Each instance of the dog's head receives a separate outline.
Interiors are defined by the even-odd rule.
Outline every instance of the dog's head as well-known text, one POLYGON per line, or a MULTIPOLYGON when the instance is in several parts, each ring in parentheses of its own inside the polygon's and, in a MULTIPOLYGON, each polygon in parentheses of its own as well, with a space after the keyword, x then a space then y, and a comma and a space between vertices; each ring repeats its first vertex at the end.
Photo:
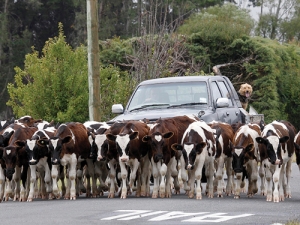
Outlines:
POLYGON ((246 83, 242 84, 241 85, 239 91, 238 91, 240 95, 247 97, 245 98, 250 98, 252 94, 252 86, 246 83))

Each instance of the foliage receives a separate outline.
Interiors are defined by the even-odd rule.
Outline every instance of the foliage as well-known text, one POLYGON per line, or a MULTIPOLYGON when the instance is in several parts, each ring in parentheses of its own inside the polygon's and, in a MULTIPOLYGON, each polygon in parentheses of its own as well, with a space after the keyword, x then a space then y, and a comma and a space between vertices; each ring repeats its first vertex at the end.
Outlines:
MULTIPOLYGON (((275 119, 287 119, 300 129, 300 121, 298 114, 300 107, 300 95, 298 89, 300 82, 299 15, 299 0, 288 0, 295 3, 294 12, 290 17, 280 18, 274 14, 267 13, 260 17, 258 35, 268 38, 251 37, 253 21, 247 11, 239 9, 231 4, 223 4, 222 0, 190 1, 177 0, 171 1, 166 0, 160 1, 108 1, 99 1, 100 47, 101 110, 103 121, 112 118, 110 106, 114 103, 125 104, 136 83, 146 79, 168 76, 185 75, 192 75, 200 73, 210 74, 214 65, 221 65, 220 69, 222 74, 229 77, 237 90, 241 83, 248 82, 254 87, 254 93, 250 102, 259 113, 265 114, 266 122, 270 122, 275 119), (269 40, 273 33, 281 42, 269 40), (177 29, 178 24, 183 25, 177 29), (217 2, 221 5, 214 6, 217 2)), ((0 102, 5 102, 12 107, 16 116, 27 114, 48 120, 67 121, 85 121, 88 117, 87 55, 85 47, 79 45, 86 42, 86 30, 85 2, 76 0, 60 1, 31 0, 29 1, 8 1, 8 9, 0 12, 1 33, 0 38, 0 102), (61 33, 53 39, 48 38, 57 35, 57 21, 62 21, 66 27, 65 36, 61 33), (6 92, 5 87, 8 81, 9 97, 6 92), (15 84, 13 80, 13 67, 15 67, 15 84), (29 55, 31 45, 36 46, 29 55), (67 44, 72 44, 74 50, 67 44)), ((264 7, 265 1, 251 1, 264 7)), ((0 1, 3 6, 4 1, 0 1)))
POLYGON ((255 74, 255 76, 251 79, 254 86, 253 106, 260 112, 264 114, 267 122, 271 122, 273 120, 284 119, 288 120, 298 128, 300 128, 300 120, 295 116, 300 109, 300 102, 294 97, 298 97, 297 89, 298 89, 296 85, 300 83, 300 67, 297 62, 300 60, 299 50, 296 46, 288 45, 283 45, 275 41, 259 38, 251 38, 252 46, 252 51, 257 55, 255 63, 246 66, 247 74, 255 74))
POLYGON ((222 6, 218 6, 210 7, 201 11, 201 12, 193 15, 188 19, 184 23, 178 30, 178 32, 185 35, 189 35, 197 33, 200 33, 202 37, 204 42, 215 41, 215 42, 220 41, 224 44, 230 43, 231 41, 244 35, 249 35, 254 25, 254 22, 251 18, 247 11, 239 8, 232 4, 226 4, 222 6), (223 38, 220 40, 215 40, 215 37, 223 38))
POLYGON ((300 0, 297 0, 298 4, 294 7, 294 11, 293 15, 282 20, 281 24, 280 25, 280 31, 282 38, 285 42, 289 42, 294 41, 294 42, 299 43, 300 41, 300 0))
POLYGON ((280 100, 286 104, 285 112, 287 115, 287 120, 289 121, 299 129, 300 129, 300 120, 299 116, 300 106, 300 95, 299 91, 300 79, 300 67, 299 63, 300 57, 300 48, 293 45, 285 45, 285 52, 280 54, 283 65, 283 69, 279 72, 281 72, 278 83, 280 88, 279 90, 280 100))
MULTIPOLYGON (((101 64, 106 66, 113 65, 122 67, 122 65, 125 66, 128 61, 126 58, 126 55, 131 55, 133 50, 131 40, 125 40, 118 37, 114 37, 114 38, 99 42, 100 54, 100 60, 101 64)), ((124 68, 124 70, 128 69, 130 68, 124 68)))
POLYGON ((8 86, 8 91, 10 95, 10 99, 6 104, 12 107, 14 112, 17 117, 28 114, 36 118, 42 118, 46 120, 53 120, 61 122, 68 121, 85 121, 88 117, 88 102, 87 56, 85 48, 81 47, 74 50, 66 43, 61 25, 59 36, 48 40, 43 49, 43 56, 39 58, 39 54, 35 49, 31 54, 27 54, 25 60, 25 67, 23 71, 20 67, 16 67, 15 84, 10 83, 8 86))
POLYGON ((186 34, 188 42, 186 44, 190 55, 194 62, 203 62, 202 68, 206 73, 210 73, 212 67, 216 65, 221 65, 221 73, 230 78, 237 90, 240 84, 246 82, 250 83, 254 89, 254 93, 250 102, 257 111, 265 115, 266 122, 279 119, 287 119, 298 128, 300 128, 300 120, 296 116, 300 109, 299 95, 297 88, 299 84, 300 74, 299 60, 300 60, 299 48, 295 45, 283 45, 273 40, 256 37, 249 37, 250 27, 251 27, 249 22, 249 29, 245 29, 244 23, 243 12, 241 12, 233 6, 221 6, 223 7, 216 6, 209 10, 200 13, 190 18, 183 26, 179 28, 178 32, 186 34), (233 12, 238 11, 238 13, 230 13, 230 10, 224 10, 225 7, 232 7, 233 12), (227 15, 223 15, 224 12, 231 15, 228 20, 226 18, 227 15), (235 17, 233 22, 232 15, 240 15, 235 17), (293 81, 293 85, 289 84, 293 81), (209 14, 208 12, 215 12, 209 14))
MULTIPOLYGON (((43 55, 40 57, 38 52, 34 48, 32 53, 26 55, 24 71, 20 67, 16 67, 15 84, 11 83, 8 86, 8 91, 10 95, 10 100, 6 103, 12 107, 15 114, 18 117, 29 114, 35 118, 42 118, 49 121, 54 120, 60 122, 72 121, 83 122, 88 120, 88 80, 87 55, 86 48, 82 46, 74 50, 66 43, 61 24, 60 29, 59 36, 48 40, 43 49, 43 55)), ((118 68, 111 66, 102 66, 100 70, 100 78, 102 102, 99 110, 105 120, 109 120, 112 116, 111 111, 111 103, 119 103, 126 104, 135 84, 126 72, 121 72, 118 68)))
POLYGON ((297 39, 298 41, 300 29, 299 24, 299 16, 300 0, 284 0, 286 1, 263 0, 261 6, 261 12, 265 12, 259 16, 259 20, 255 30, 255 34, 266 38, 275 39, 281 42, 288 42, 292 40, 297 39))
MULTIPOLYGON (((246 12, 245 10, 241 10, 231 4, 226 4, 221 7, 217 6, 208 8, 200 13, 194 15, 185 22, 178 30, 178 32, 188 36, 187 48, 189 49, 189 54, 194 58, 194 62, 203 64, 202 70, 210 72, 213 65, 229 62, 234 56, 230 59, 226 56, 228 52, 228 45, 232 43, 234 40, 250 34, 253 25, 253 21, 246 12)), ((241 56, 236 55, 234 60, 241 56)))
POLYGON ((117 68, 111 65, 106 67, 102 67, 100 71, 101 94, 101 107, 100 111, 102 115, 102 120, 107 121, 111 119, 115 116, 111 112, 111 108, 112 104, 120 103, 125 106, 136 84, 130 77, 127 72, 122 72, 117 68))
MULTIPOLYGON (((70 0, 63 1, 51 0, 10 1, 6 0, 0 0, 0 70, 0 117, 4 119, 13 115, 10 108, 4 103, 8 101, 9 95, 6 87, 8 82, 12 83, 14 79, 14 67, 18 67, 24 70, 24 59, 26 54, 31 53, 31 45, 41 55, 44 44, 50 38, 58 35, 57 26, 59 22, 64 24, 64 32, 66 37, 66 41, 74 48, 81 46, 81 44, 86 44, 87 35, 86 26, 86 1, 70 0)), ((99 31, 99 39, 104 40, 114 37, 130 38, 143 35, 147 26, 154 21, 152 28, 159 32, 164 29, 163 23, 172 24, 172 29, 179 24, 193 12, 198 11, 202 8, 216 4, 222 4, 223 0, 192 0, 188 1, 182 0, 167 1, 169 0, 159 1, 150 0, 144 1, 126 1, 116 0, 114 1, 102 0, 98 1, 99 31)), ((127 70, 126 60, 121 62, 114 61, 110 61, 110 63, 116 62, 120 64, 122 70, 127 70)))
POLYGON ((285 225, 300 225, 300 222, 297 220, 292 220, 288 221, 285 225))

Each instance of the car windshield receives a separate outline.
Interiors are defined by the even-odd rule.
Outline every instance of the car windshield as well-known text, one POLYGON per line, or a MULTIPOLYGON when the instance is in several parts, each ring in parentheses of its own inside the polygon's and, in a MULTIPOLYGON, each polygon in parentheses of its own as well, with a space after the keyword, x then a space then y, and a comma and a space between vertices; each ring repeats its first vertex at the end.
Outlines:
POLYGON ((129 111, 142 109, 146 109, 168 107, 192 106, 206 104, 208 103, 207 85, 206 82, 183 82, 181 83, 175 82, 173 83, 165 83, 146 85, 139 86, 129 103, 128 109, 129 111))

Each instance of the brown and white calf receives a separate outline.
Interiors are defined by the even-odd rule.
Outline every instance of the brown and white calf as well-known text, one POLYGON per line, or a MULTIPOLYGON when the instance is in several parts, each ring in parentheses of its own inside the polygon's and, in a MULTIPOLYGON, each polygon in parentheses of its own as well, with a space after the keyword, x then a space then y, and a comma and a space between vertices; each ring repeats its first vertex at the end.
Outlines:
POLYGON ((146 195, 146 190, 150 189, 147 186, 151 184, 146 180, 151 178, 145 175, 149 174, 150 162, 148 156, 148 148, 147 144, 142 141, 143 137, 148 134, 149 129, 147 125, 143 122, 137 121, 130 121, 123 127, 118 135, 108 134, 106 135, 109 140, 115 142, 116 146, 119 156, 119 164, 121 169, 122 187, 121 194, 121 198, 127 198, 127 186, 126 182, 127 178, 127 164, 130 168, 130 172, 129 187, 133 188, 135 180, 137 180, 137 185, 136 195, 137 197, 141 196, 146 195))
MULTIPOLYGON (((38 198, 40 194, 43 200, 47 198, 51 199, 53 198, 52 193, 51 170, 51 155, 47 147, 44 143, 44 141, 49 139, 54 136, 55 129, 53 128, 43 130, 37 130, 32 136, 32 137, 24 141, 17 141, 17 145, 24 146, 26 151, 30 168, 31 173, 30 180, 30 189, 27 201, 31 202, 34 198, 38 198), (37 193, 36 191, 38 183, 38 176, 40 179, 39 183, 40 189, 37 193)), ((61 184, 64 186, 64 183, 61 184)))
POLYGON ((27 200, 28 191, 29 187, 27 185, 27 175, 31 176, 28 170, 29 166, 26 152, 23 145, 18 145, 18 142, 22 141, 26 141, 27 139, 31 138, 33 134, 37 129, 33 127, 19 127, 13 134, 9 142, 8 146, 4 147, 0 147, 0 152, 2 152, 2 158, 5 162, 6 174, 5 199, 7 201, 9 197, 13 197, 15 202, 16 200, 23 201, 27 200), (13 181, 16 184, 13 191, 13 181), (20 186, 20 179, 23 182, 20 186))
POLYGON ((234 130, 230 124, 214 121, 207 123, 211 128, 215 130, 216 148, 216 155, 215 159, 216 167, 215 165, 216 171, 214 183, 217 183, 217 197, 223 197, 223 187, 224 181, 223 172, 225 167, 227 178, 226 191, 226 195, 229 196, 233 193, 233 180, 232 157, 232 150, 229 143, 233 141, 234 134, 234 130))
POLYGON ((58 189, 57 182, 59 171, 60 165, 64 166, 68 166, 68 179, 69 179, 65 197, 65 199, 76 200, 76 190, 77 166, 78 162, 88 158, 90 153, 90 144, 88 140, 88 135, 86 127, 81 123, 75 122, 71 122, 66 124, 61 124, 56 131, 53 137, 43 142, 45 145, 49 145, 49 148, 51 152, 51 157, 52 169, 51 173, 53 185, 53 194, 58 198, 60 194, 58 189))
POLYGON ((34 127, 36 123, 42 122, 42 119, 35 119, 31 116, 27 115, 26 116, 20 117, 21 118, 15 120, 14 122, 17 123, 21 123, 25 124, 29 127, 34 127))
POLYGON ((11 137, 15 131, 16 130, 21 127, 29 127, 25 124, 19 123, 13 123, 7 126, 7 127, 0 131, 0 147, 4 147, 8 146, 9 141, 11 137))
POLYGON ((256 140, 259 144, 259 147, 262 167, 263 165, 265 169, 265 174, 267 186, 267 196, 266 200, 275 202, 284 201, 284 198, 291 198, 290 181, 291 176, 291 172, 292 156, 294 152, 294 140, 296 131, 293 125, 287 121, 275 121, 265 126, 262 132, 261 137, 257 137, 256 140))
POLYGON ((214 162, 216 154, 216 144, 214 134, 215 130, 214 130, 203 121, 197 121, 190 124, 183 135, 182 139, 181 144, 176 144, 172 145, 173 150, 182 150, 181 163, 181 175, 184 185, 187 181, 187 185, 184 187, 188 194, 189 198, 194 198, 195 192, 196 191, 196 199, 202 199, 201 181, 202 175, 202 170, 205 165, 205 175, 207 179, 206 192, 209 198, 213 198, 213 178, 215 170, 214 166, 214 162), (194 186, 196 180, 196 190, 194 186))
POLYGON ((173 150, 172 147, 173 144, 180 143, 183 135, 188 126, 196 120, 187 116, 178 116, 178 117, 159 119, 152 125, 148 135, 143 138, 143 142, 147 142, 150 148, 150 156, 152 168, 152 174, 154 179, 154 183, 152 195, 152 198, 158 198, 158 191, 161 198, 165 197, 170 198, 171 196, 171 177, 173 177, 174 181, 175 192, 178 193, 180 190, 178 179, 178 169, 177 169, 179 158, 177 150, 173 150))
POLYGON ((244 180, 246 176, 249 182, 248 187, 248 191, 247 193, 248 197, 252 197, 258 190, 257 186, 258 172, 258 164, 260 160, 258 145, 255 138, 259 138, 261 135, 260 127, 256 124, 244 124, 237 130, 234 136, 233 141, 231 144, 233 159, 233 163, 232 163, 235 176, 236 176, 236 182, 235 189, 234 198, 240 198, 241 188, 244 188, 245 184, 244 180))
MULTIPOLYGON (((8 146, 9 142, 9 141, 15 130, 21 127, 26 127, 28 126, 20 123, 13 123, 13 122, 8 125, 3 125, 4 128, 0 131, 0 147, 4 147, 8 146)), ((2 158, 2 152, 0 149, 0 203, 2 200, 4 195, 5 181, 5 163, 3 159, 2 158)))

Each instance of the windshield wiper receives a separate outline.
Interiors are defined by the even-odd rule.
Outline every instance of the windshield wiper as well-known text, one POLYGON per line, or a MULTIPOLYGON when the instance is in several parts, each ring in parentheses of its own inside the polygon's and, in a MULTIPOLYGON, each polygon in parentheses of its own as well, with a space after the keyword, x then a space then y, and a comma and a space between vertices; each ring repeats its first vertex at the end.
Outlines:
POLYGON ((130 111, 130 112, 143 109, 151 107, 162 106, 170 106, 170 104, 164 103, 158 103, 154 104, 150 104, 144 105, 140 107, 135 108, 131 110, 130 111))
POLYGON ((188 103, 173 105, 172 105, 167 108, 173 108, 185 106, 201 105, 205 105, 208 103, 195 102, 193 103, 188 103))

